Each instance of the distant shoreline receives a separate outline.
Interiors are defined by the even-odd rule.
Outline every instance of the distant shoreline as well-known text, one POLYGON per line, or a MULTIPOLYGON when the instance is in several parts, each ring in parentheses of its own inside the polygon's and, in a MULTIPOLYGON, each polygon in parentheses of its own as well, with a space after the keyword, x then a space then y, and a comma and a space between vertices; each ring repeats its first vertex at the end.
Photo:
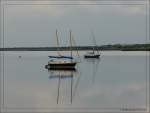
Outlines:
POLYGON ((110 45, 94 46, 81 46, 65 47, 18 47, 4 48, 0 48, 0 51, 58 51, 56 50, 63 51, 68 51, 72 49, 73 50, 91 50, 95 49, 93 50, 106 51, 115 51, 113 50, 122 51, 150 51, 150 44, 123 44, 125 45, 117 44, 113 44, 115 45, 110 45))

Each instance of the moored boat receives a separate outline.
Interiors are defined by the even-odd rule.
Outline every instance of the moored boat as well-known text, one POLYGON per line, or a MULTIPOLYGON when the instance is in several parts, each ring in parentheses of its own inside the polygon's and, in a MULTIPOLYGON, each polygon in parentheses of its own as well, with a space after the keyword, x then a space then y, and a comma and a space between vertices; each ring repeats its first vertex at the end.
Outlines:
POLYGON ((84 58, 99 58, 100 56, 100 54, 97 48, 96 40, 93 32, 92 31, 93 42, 95 46, 95 48, 93 45, 93 50, 91 52, 87 52, 84 56, 84 58))
POLYGON ((60 69, 64 70, 62 69, 66 70, 68 69, 71 70, 75 70, 75 67, 78 62, 74 61, 70 62, 71 61, 67 61, 61 60, 63 61, 49 61, 47 66, 46 64, 46 68, 49 69, 57 69, 55 70, 59 69, 62 70, 60 69))
POLYGON ((85 53, 84 58, 99 58, 100 56, 100 54, 90 53, 92 52, 86 54, 85 53))
MULTIPOLYGON (((52 58, 49 62, 48 60, 48 65, 44 66, 48 69, 58 69, 62 70, 60 69, 70 70, 74 70, 76 65, 78 62, 74 61, 74 58, 72 56, 72 43, 71 38, 72 40, 71 35, 71 30, 70 33, 70 56, 64 56, 60 54, 59 49, 59 47, 57 51, 58 52, 58 56, 49 56, 47 57, 52 58)), ((59 44, 57 30, 56 31, 57 45, 58 46, 59 46, 59 44)))

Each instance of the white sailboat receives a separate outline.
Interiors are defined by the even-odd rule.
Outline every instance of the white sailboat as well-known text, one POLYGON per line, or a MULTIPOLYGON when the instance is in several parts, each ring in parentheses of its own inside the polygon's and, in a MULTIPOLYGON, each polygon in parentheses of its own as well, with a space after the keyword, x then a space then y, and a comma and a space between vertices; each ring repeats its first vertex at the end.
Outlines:
POLYGON ((71 69, 75 69, 75 67, 78 62, 74 61, 73 57, 72 56, 72 38, 71 29, 70 32, 70 56, 65 56, 61 55, 61 54, 59 50, 59 43, 58 36, 58 32, 56 29, 56 35, 58 50, 57 48, 58 56, 47 56, 50 58, 55 58, 55 60, 52 60, 48 61, 48 65, 46 67, 49 69, 67 69, 65 70, 71 69))

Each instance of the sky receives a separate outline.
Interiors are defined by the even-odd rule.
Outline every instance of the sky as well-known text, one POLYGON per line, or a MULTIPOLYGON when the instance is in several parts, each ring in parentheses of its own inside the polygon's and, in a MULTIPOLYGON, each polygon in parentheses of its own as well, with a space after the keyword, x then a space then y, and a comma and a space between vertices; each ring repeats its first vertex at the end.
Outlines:
POLYGON ((96 40, 97 45, 111 44, 122 43, 120 44, 142 43, 146 43, 146 4, 139 5, 135 4, 131 5, 123 5, 122 3, 118 5, 108 2, 102 6, 103 2, 81 2, 79 1, 74 4, 81 4, 79 5, 65 5, 64 3, 60 5, 58 2, 54 5, 50 2, 35 2, 30 2, 23 4, 25 5, 19 4, 21 5, 9 4, 5 5, 4 16, 4 47, 46 47, 57 46, 56 41, 56 29, 58 30, 58 34, 60 46, 69 46, 69 30, 71 30, 75 41, 76 41, 76 45, 82 46, 87 45, 94 45, 92 35, 92 30, 96 40), (89 5, 95 3, 93 4, 98 4, 96 5, 89 5), (85 4, 90 4, 86 6, 85 4))

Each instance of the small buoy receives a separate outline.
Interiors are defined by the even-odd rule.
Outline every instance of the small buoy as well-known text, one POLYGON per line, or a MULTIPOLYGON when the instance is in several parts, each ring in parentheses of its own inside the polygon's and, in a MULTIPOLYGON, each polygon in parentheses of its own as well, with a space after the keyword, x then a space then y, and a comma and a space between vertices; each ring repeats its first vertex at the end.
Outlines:
POLYGON ((18 57, 21 58, 21 56, 18 57))

